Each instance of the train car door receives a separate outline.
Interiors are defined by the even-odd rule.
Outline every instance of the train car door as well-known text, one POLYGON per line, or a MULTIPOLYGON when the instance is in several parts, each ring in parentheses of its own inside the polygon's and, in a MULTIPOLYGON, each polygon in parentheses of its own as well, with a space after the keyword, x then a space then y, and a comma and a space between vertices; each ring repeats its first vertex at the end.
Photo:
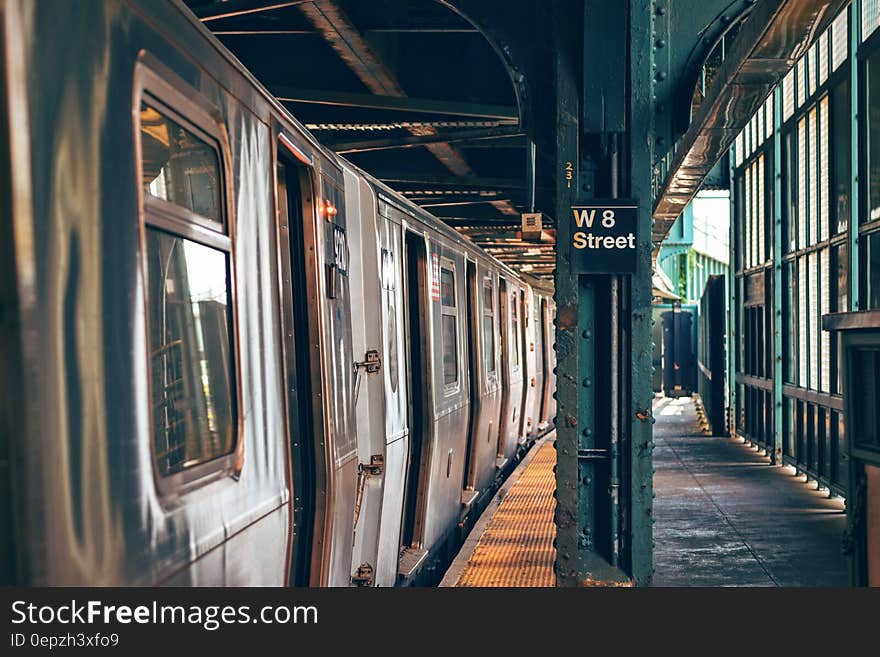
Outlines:
POLYGON ((501 334, 501 356, 502 390, 501 409, 498 427, 498 435, 497 458, 502 468, 505 460, 505 448, 507 429, 507 417, 509 413, 511 385, 510 368, 510 343, 511 339, 510 332, 510 312, 507 288, 507 281, 501 276, 499 282, 499 307, 501 334))
POLYGON ((534 396, 530 412, 532 427, 531 435, 534 436, 541 429, 543 404, 544 384, 546 377, 546 363, 544 357, 544 339, 543 297, 533 292, 532 299, 532 305, 533 343, 531 348, 534 353, 535 368, 534 373, 534 396))
POLYGON ((320 571, 321 549, 315 549, 315 543, 323 533, 323 515, 325 510, 317 491, 323 484, 323 467, 315 467, 324 462, 324 454, 315 438, 315 419, 322 409, 315 406, 314 390, 320 391, 320 380, 316 380, 312 362, 320 362, 320 355, 316 354, 317 316, 308 310, 317 295, 315 283, 306 266, 306 241, 304 216, 308 216, 314 194, 309 169, 284 156, 280 147, 276 174, 279 234, 279 249, 281 256, 282 321, 283 327, 290 456, 291 487, 293 496, 289 583, 293 586, 309 586, 320 571))
POLYGON ((480 366, 483 350, 480 344, 482 314, 479 308, 479 298, 476 263, 470 260, 466 260, 466 296, 467 312, 466 319, 468 350, 468 373, 470 384, 470 410, 468 423, 467 446, 465 456, 464 478, 462 502, 469 506, 475 497, 476 461, 476 438, 481 410, 482 391, 483 385, 480 366))
POLYGON ((469 376, 471 381, 470 400, 471 413, 468 434, 464 488, 462 495, 462 510, 469 508, 480 494, 491 486, 496 476, 498 432, 501 398, 498 337, 498 299, 496 291, 496 276, 481 265, 469 262, 467 279, 469 376))
POLYGON ((552 394, 551 387, 551 380, 552 370, 550 354, 552 339, 550 317, 546 298, 542 296, 540 303, 540 327, 541 343, 540 356, 543 370, 541 400, 539 416, 539 421, 543 429, 549 422, 550 399, 552 394))
POLYGON ((406 338, 403 234, 400 223, 406 219, 389 204, 380 199, 379 210, 382 292, 381 315, 383 326, 383 349, 381 373, 384 379, 384 419, 385 455, 379 538, 376 561, 375 586, 393 586, 398 579, 401 527, 409 440, 408 417, 407 361, 406 338))
POLYGON ((357 489, 353 524, 354 540, 352 564, 352 582, 362 586, 376 585, 378 573, 378 550, 385 472, 386 454, 385 381, 382 371, 383 367, 396 367, 396 358, 389 358, 383 343, 383 328, 386 312, 377 312, 377 307, 382 307, 389 282, 380 254, 377 203, 372 187, 354 172, 346 168, 344 174, 351 257, 350 262, 352 337, 356 366, 354 394, 358 458, 357 489))
POLYGON ((407 353, 409 370, 408 382, 410 441, 405 484, 403 521, 401 529, 401 576, 406 577, 417 569, 426 554, 422 547, 430 456, 429 433, 430 365, 429 361, 430 347, 428 336, 428 270, 426 241, 422 235, 407 230, 405 238, 406 274, 404 281, 406 292, 407 353))
POLYGON ((524 444, 534 432, 537 426, 533 411, 536 396, 538 392, 537 385, 536 363, 537 355, 535 350, 536 326, 532 312, 532 308, 535 297, 530 287, 526 286, 520 290, 519 296, 520 306, 521 361, 523 368, 523 388, 522 403, 520 415, 518 443, 524 444))

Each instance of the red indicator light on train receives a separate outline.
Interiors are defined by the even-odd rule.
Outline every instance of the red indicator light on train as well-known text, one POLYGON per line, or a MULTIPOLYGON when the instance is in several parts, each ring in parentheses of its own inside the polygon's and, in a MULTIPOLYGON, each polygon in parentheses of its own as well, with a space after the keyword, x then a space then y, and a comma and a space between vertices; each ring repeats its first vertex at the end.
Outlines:
POLYGON ((337 208, 333 204, 326 200, 322 200, 319 205, 319 213, 325 217, 329 220, 337 214, 337 208))

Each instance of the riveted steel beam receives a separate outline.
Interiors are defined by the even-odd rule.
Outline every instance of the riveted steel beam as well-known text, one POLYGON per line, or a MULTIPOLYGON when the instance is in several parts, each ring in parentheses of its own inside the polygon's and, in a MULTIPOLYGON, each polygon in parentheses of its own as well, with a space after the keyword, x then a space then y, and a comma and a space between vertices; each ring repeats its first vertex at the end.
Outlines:
POLYGON ((507 198, 482 197, 463 200, 441 201, 434 200, 426 202, 417 202, 421 207, 428 208, 434 208, 455 207, 482 204, 485 203, 493 203, 501 201, 511 202, 511 199, 507 198))
POLYGON ((514 121, 518 120, 517 109, 509 106, 416 98, 392 95, 355 93, 326 90, 297 88, 281 85, 271 87, 272 92, 280 101, 287 102, 313 104, 431 114, 514 121))
POLYGON ((311 0, 269 0, 256 6, 248 0, 220 0, 195 8, 194 12, 202 22, 207 22, 247 15, 267 12, 303 4, 311 0))
POLYGON ((414 136, 342 142, 331 144, 330 147, 337 153, 344 154, 420 147, 435 143, 470 143, 480 141, 491 141, 525 136, 516 125, 482 130, 470 130, 452 131, 430 136, 418 137, 414 136))
POLYGON ((382 182, 391 183, 425 185, 438 185, 456 187, 492 189, 525 189, 525 182, 520 180, 501 178, 488 178, 473 176, 446 176, 426 175, 410 172, 385 172, 379 171, 372 174, 382 182))
POLYGON ((571 35, 570 3, 555 4, 555 33, 584 41, 576 46, 557 39, 556 80, 557 130, 556 172, 557 264, 555 280, 557 305, 557 584, 561 586, 621 586, 650 583, 652 571, 652 510, 650 344, 651 296, 650 195, 653 158, 651 6, 638 0, 611 5, 600 0, 584 0, 582 29, 571 35), (567 248, 572 236, 570 205, 592 199, 617 197, 643 199, 638 215, 639 235, 636 270, 632 275, 583 274, 574 269, 567 248), (603 57, 605 34, 610 24, 616 37, 623 40, 624 103, 620 98, 620 69, 589 71, 589 63, 603 57), (584 69, 570 64, 581 55, 584 69), (597 103, 587 112, 578 103, 597 103))
MULTIPOLYGON (((566 249, 558 249, 554 297, 557 304, 556 322, 557 402, 556 426, 557 430, 556 501, 555 517, 556 531, 556 570, 557 586, 578 586, 583 569, 580 556, 579 531, 579 491, 581 483, 577 456, 580 426, 579 371, 579 296, 577 275, 573 273, 566 249)), ((563 173, 578 163, 579 70, 573 65, 571 54, 577 49, 571 28, 571 17, 561 1, 555 0, 551 5, 553 30, 557 35, 554 66, 555 73, 556 147, 556 218, 567 217, 570 207, 576 199, 577 187, 563 173)), ((557 227, 557 244, 567 244, 572 237, 568 221, 559 221, 557 227)))

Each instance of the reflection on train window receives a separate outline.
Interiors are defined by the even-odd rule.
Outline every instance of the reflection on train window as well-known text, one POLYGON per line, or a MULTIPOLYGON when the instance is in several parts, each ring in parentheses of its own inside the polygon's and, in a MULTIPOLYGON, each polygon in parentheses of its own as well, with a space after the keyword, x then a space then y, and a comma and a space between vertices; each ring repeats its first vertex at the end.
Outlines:
POLYGON ((441 267, 441 333, 443 360, 443 368, 444 384, 448 386, 454 384, 458 381, 457 325, 456 295, 454 270, 446 267, 441 267))
POLYGON ((483 284, 483 342, 484 362, 485 372, 490 373, 495 372, 495 333, 494 306, 493 308, 494 294, 493 285, 491 279, 486 279, 483 284))
POLYGON ((233 449, 234 440, 232 395, 229 371, 230 355, 228 277, 228 255, 220 251, 149 227, 146 234, 148 263, 153 425, 154 451, 158 472, 164 476, 228 453, 233 449))
MULTIPOLYGON (((219 142, 194 126, 184 127, 184 119, 171 119, 159 102, 140 105, 141 172, 144 189, 145 246, 152 434, 153 454, 158 475, 165 477, 231 453, 236 447, 236 396, 234 375, 231 240, 224 211, 219 142)), ((202 125, 211 126, 209 117, 203 117, 202 125)))
POLYGON ((172 203, 217 223, 222 223, 220 207, 220 173, 219 160, 216 149, 193 132, 183 127, 146 103, 142 103, 140 113, 142 156, 142 179, 145 193, 155 198, 172 203))

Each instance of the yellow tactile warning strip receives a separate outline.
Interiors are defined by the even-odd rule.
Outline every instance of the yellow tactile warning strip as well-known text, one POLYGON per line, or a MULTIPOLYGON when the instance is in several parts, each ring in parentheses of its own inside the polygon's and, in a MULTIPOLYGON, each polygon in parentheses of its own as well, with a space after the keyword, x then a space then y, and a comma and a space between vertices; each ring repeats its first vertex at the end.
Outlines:
POLYGON ((553 571, 555 552, 553 545, 555 534, 554 514, 555 502, 553 495, 555 484, 554 466, 556 462, 556 451, 553 442, 549 441, 542 445, 519 479, 509 490, 479 540, 456 585, 462 587, 555 587, 555 575, 553 571))

